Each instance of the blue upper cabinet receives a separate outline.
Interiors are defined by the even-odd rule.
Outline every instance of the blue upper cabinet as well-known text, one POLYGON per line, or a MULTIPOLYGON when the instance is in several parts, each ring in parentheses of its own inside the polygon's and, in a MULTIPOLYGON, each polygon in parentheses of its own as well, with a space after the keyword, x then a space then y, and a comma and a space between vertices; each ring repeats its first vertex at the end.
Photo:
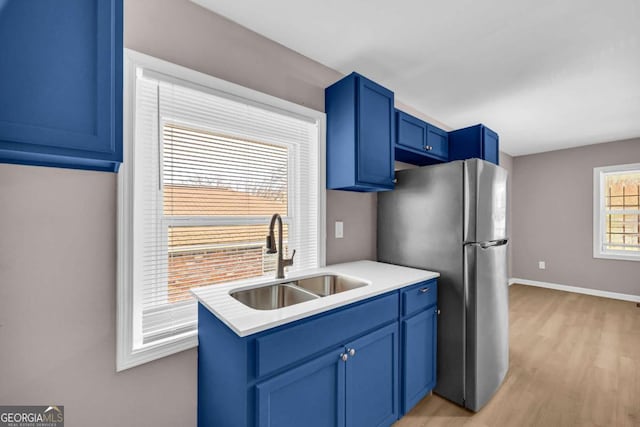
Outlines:
POLYGON ((327 116, 327 188, 356 191, 384 191, 393 189, 394 169, 394 93, 357 73, 353 73, 325 89, 325 109, 327 116))
POLYGON ((479 158, 493 163, 499 165, 499 139, 498 134, 482 124, 481 124, 449 132, 449 160, 462 160, 470 158, 479 158))
POLYGON ((122 159, 122 0, 10 0, 0 2, 0 124, 0 162, 108 171, 117 171, 122 159))
POLYGON ((448 133, 445 131, 428 123, 427 144, 427 154, 437 159, 444 161, 449 161, 449 156, 448 149, 449 151, 448 133))
POLYGON ((397 134, 396 141, 396 148, 416 150, 422 154, 426 150, 427 144, 427 130, 428 124, 421 120, 399 110, 396 110, 396 130, 397 134))
POLYGON ((396 160, 418 165, 424 165, 444 162, 448 160, 448 136, 447 132, 406 113, 396 109, 396 133, 395 156, 396 160))

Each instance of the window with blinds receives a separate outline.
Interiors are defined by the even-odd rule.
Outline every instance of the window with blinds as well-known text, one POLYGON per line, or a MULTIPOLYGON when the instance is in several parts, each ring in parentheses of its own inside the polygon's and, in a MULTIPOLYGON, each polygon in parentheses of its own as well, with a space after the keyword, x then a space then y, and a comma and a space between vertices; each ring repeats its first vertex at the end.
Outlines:
POLYGON ((602 168, 597 168, 594 177, 597 188, 597 208, 594 217, 598 232, 597 246, 593 256, 608 258, 640 260, 640 163, 631 165, 613 166, 602 168))
MULTIPOLYGON (((169 303, 190 299, 189 288, 263 275, 274 270, 275 255, 266 255, 264 249, 265 225, 253 223, 254 217, 262 222, 276 212, 280 214, 286 224, 290 223, 288 201, 289 147, 225 137, 193 126, 187 127, 167 122, 163 126, 163 153, 162 160, 163 182, 163 220, 168 230, 168 241, 167 289, 169 303)), ((288 244, 286 227, 285 240, 288 244)), ((167 256, 164 252, 157 256, 167 256)))
POLYGON ((129 258, 131 298, 131 347, 134 352, 195 335, 197 318, 195 301, 189 291, 193 288, 264 276, 274 277, 277 255, 266 254, 265 240, 271 215, 279 213, 284 223, 285 256, 296 250, 295 263, 288 271, 315 268, 321 264, 320 236, 319 119, 315 118, 171 77, 139 67, 135 71, 132 148, 127 151, 134 158, 125 160, 126 176, 121 185, 130 189, 130 215, 126 229, 131 230, 129 258))

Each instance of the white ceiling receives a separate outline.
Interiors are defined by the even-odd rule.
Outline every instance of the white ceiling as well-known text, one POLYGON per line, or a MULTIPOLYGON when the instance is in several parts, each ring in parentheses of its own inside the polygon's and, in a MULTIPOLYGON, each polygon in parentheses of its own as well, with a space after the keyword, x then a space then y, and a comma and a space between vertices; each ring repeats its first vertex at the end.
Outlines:
POLYGON ((410 0, 193 0, 205 7, 298 52, 345 74, 357 71, 394 91, 397 99, 453 128, 458 128, 481 122, 498 132, 501 138, 501 149, 513 156, 640 136, 640 0, 460 0, 456 1, 410 0))

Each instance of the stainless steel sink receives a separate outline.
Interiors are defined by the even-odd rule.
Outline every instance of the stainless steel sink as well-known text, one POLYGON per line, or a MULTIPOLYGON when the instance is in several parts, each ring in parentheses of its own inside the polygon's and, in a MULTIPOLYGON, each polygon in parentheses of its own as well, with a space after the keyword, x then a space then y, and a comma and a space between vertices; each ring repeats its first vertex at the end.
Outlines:
POLYGON ((232 292, 230 295, 237 300, 250 307, 259 310, 271 310, 289 306, 311 300, 320 298, 319 296, 303 289, 298 288, 288 283, 281 284, 269 285, 261 287, 232 292))
POLYGON ((229 295, 249 307, 259 310, 272 310, 289 306, 346 291, 362 287, 368 283, 348 277, 336 275, 320 275, 295 280, 284 283, 267 285, 260 287, 231 292, 229 295))
POLYGON ((348 277, 336 275, 322 275, 299 279, 288 283, 292 284, 300 288, 307 290, 323 297, 350 290, 362 287, 367 285, 367 283, 359 280, 348 277))

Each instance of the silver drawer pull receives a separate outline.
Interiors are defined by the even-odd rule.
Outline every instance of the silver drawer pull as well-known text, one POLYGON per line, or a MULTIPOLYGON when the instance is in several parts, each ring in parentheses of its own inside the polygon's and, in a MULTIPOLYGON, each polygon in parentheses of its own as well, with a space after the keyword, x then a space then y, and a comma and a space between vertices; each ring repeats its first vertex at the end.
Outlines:
POLYGON ((428 287, 424 287, 426 288, 422 288, 418 291, 423 294, 428 293, 430 292, 430 288, 428 287))

